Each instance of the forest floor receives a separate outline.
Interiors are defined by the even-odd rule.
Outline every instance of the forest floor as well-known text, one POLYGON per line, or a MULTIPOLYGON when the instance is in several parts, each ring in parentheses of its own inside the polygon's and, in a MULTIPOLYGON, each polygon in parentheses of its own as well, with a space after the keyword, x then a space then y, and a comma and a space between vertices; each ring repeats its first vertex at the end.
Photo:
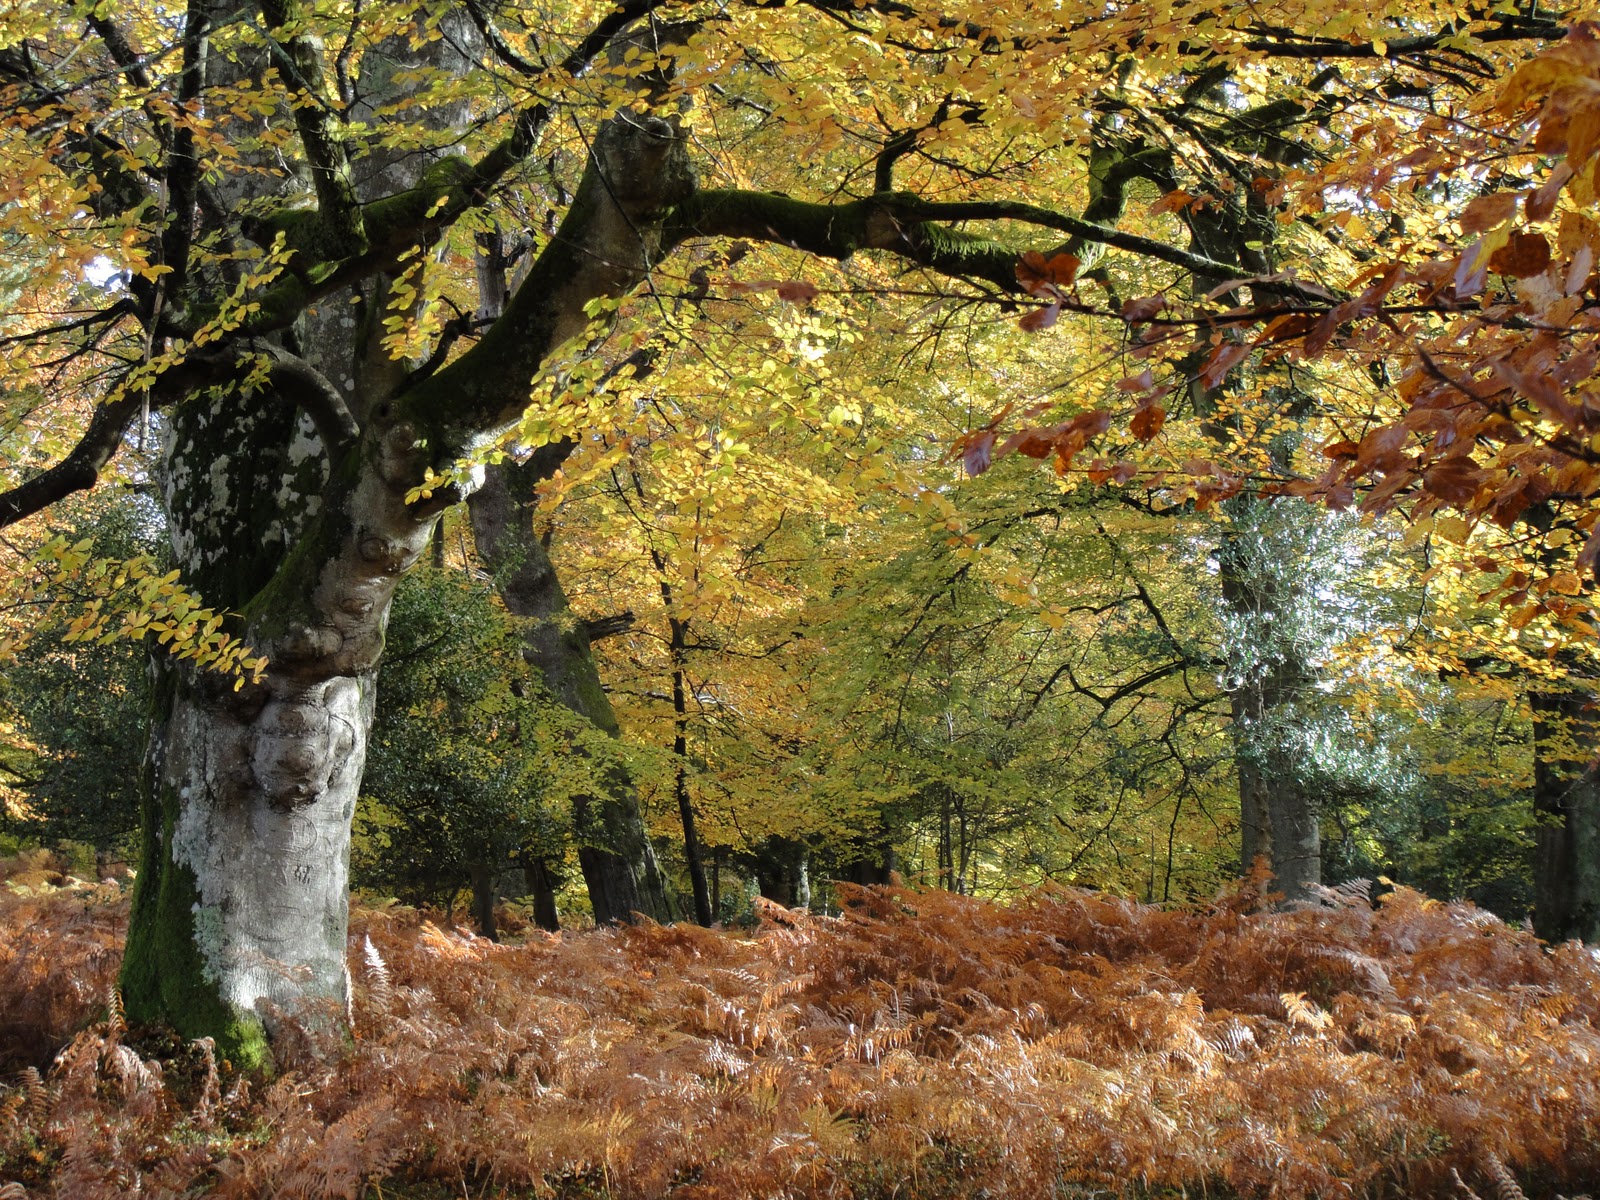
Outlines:
POLYGON ((828 1197, 909 1200, 1074 1197, 1557 1197, 1600 1188, 1600 953, 1574 944, 1552 949, 1482 911, 1395 889, 1376 903, 1349 887, 1315 910, 1263 913, 1247 889, 1201 909, 1167 910, 1082 891, 1041 892, 1008 905, 904 888, 849 892, 840 918, 770 910, 753 934, 653 925, 490 943, 403 910, 353 910, 350 947, 356 1038, 329 1061, 289 1030, 280 1037, 277 1078, 241 1080, 200 1047, 125 1030, 111 997, 128 907, 120 885, 84 883, 10 863, 0 907, 0 1197, 327 1197, 367 1200, 828 1197))

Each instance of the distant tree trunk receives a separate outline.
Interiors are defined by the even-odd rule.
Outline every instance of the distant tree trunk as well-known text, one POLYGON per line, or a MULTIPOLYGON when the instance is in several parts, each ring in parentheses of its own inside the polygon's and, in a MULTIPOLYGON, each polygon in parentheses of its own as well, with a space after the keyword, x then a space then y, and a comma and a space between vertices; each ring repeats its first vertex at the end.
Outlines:
POLYGON ((788 838, 772 837, 764 842, 756 859, 756 872, 759 891, 764 898, 789 908, 809 908, 811 894, 809 871, 809 852, 805 844, 788 838))
MULTIPOLYGON (((1299 663, 1268 664, 1266 672, 1251 672, 1232 692, 1233 731, 1241 807, 1241 860, 1245 870, 1262 854, 1270 860, 1278 888, 1291 902, 1304 896, 1309 886, 1321 881, 1320 823, 1315 806, 1278 742, 1270 737, 1274 709, 1291 694, 1299 663)), ((1222 275, 1198 273, 1191 278, 1191 293, 1201 297, 1231 277, 1266 276, 1273 270, 1272 254, 1277 232, 1277 205, 1268 201, 1266 188, 1250 188, 1240 197, 1184 209, 1181 216, 1190 233, 1190 248, 1219 263, 1238 264, 1238 271, 1222 275)), ((1165 193, 1178 187, 1171 149, 1157 141, 1154 145, 1125 125, 1097 121, 1091 141, 1089 164, 1089 209, 1099 221, 1114 225, 1125 207, 1130 182, 1145 179, 1165 193)), ((1230 544, 1220 547, 1224 604, 1242 613, 1261 613, 1274 599, 1251 584, 1230 544)), ((1199 366, 1211 349, 1198 350, 1188 365, 1191 401, 1208 437, 1225 444, 1234 434, 1225 424, 1210 421, 1217 414, 1216 393, 1202 382, 1199 366)), ((1196 90, 1195 99, 1221 100, 1223 87, 1219 78, 1196 90)), ((1086 272, 1094 265, 1094 258, 1079 255, 1086 272)))
POLYGON ((957 891, 953 862, 951 789, 943 783, 935 783, 934 787, 938 798, 938 824, 937 869, 940 888, 947 891, 957 891))
POLYGON ((1241 742, 1244 730, 1259 724, 1265 715, 1260 685, 1248 682, 1229 695, 1241 813, 1240 820, 1241 870, 1248 872, 1263 855, 1271 862, 1273 842, 1267 781, 1255 756, 1244 752, 1241 742))
POLYGON ((960 894, 969 894, 972 890, 972 881, 970 875, 973 840, 971 834, 971 824, 965 798, 959 793, 955 793, 956 819, 956 853, 955 872, 956 892, 960 894))
MULTIPOLYGON (((1246 870, 1262 855, 1269 861, 1276 889, 1290 902, 1307 898, 1310 888, 1321 882, 1320 813, 1302 782, 1302 766, 1291 758, 1275 719, 1292 703, 1296 689, 1307 683, 1300 663, 1284 658, 1272 648, 1257 648, 1261 653, 1248 655, 1229 698, 1241 810, 1241 866, 1246 870)), ((1219 548, 1224 603, 1245 621, 1259 623, 1260 616, 1272 614, 1275 596, 1254 577, 1232 541, 1219 548)))
POLYGON ((844 873, 844 881, 862 886, 876 886, 890 884, 894 873, 898 868, 895 851, 891 844, 868 849, 848 865, 844 873))
POLYGON ((539 927, 549 932, 559 932, 560 924, 556 901, 557 878, 544 857, 529 858, 525 870, 526 885, 534 900, 534 920, 539 927))
POLYGON ((710 874, 711 908, 714 916, 720 921, 722 909, 721 876, 725 855, 725 847, 719 846, 713 847, 712 856, 712 866, 710 874))
POLYGON ((473 863, 470 867, 470 880, 473 896, 473 912, 480 934, 491 941, 498 941, 494 909, 496 897, 495 876, 493 869, 487 863, 473 863))
POLYGON ((1541 821, 1536 831, 1534 928, 1540 937, 1552 943, 1574 938, 1592 942, 1600 941, 1600 767, 1595 756, 1600 750, 1600 720, 1592 693, 1573 691, 1555 692, 1535 691, 1532 696, 1536 753, 1534 807, 1541 821))
MULTIPOLYGON (((552 475, 571 447, 548 447, 524 464, 506 463, 488 468, 483 485, 470 497, 469 508, 478 551, 495 574, 508 611, 527 620, 523 655, 540 673, 547 688, 562 705, 614 738, 621 735, 615 714, 601 684, 586 629, 573 613, 546 551, 533 529, 532 516, 538 487, 552 475)), ((619 762, 605 766, 603 793, 573 799, 573 818, 580 862, 597 924, 628 920, 635 911, 664 922, 672 918, 670 898, 647 834, 633 781, 619 762)))

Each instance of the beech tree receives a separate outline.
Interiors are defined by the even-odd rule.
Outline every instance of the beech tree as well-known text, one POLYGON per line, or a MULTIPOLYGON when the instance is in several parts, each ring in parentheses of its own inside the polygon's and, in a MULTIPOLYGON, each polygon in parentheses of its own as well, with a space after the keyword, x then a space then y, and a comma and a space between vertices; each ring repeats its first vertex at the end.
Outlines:
MULTIPOLYGON (((1470 87, 1494 61, 1564 31, 1531 10, 1485 16, 1470 7, 1392 18, 1297 2, 1245 14, 1231 5, 1139 3, 1048 11, 1021 0, 937 11, 899 0, 726 5, 634 0, 614 5, 327 3, 36 3, 13 6, 0 29, 5 237, 49 248, 21 283, 5 372, 9 489, 0 495, 0 521, 16 524, 102 477, 127 438, 161 438, 159 483, 182 584, 219 614, 169 630, 145 775, 144 851, 122 979, 128 1016, 214 1037, 235 1063, 261 1062, 266 1021, 343 1013, 348 840, 392 594, 445 508, 474 492, 501 439, 513 435, 541 374, 570 378, 554 402, 581 403, 588 362, 621 361, 604 336, 649 324, 669 293, 762 288, 803 306, 825 289, 901 293, 942 306, 1024 305, 1026 329, 1048 328, 1063 312, 1150 323, 1158 310, 1121 292, 1156 269, 1180 285, 1253 273, 1253 294, 1333 316, 1332 292, 1283 273, 1290 256, 1313 267, 1324 243, 1219 257, 1207 212, 1241 205, 1255 221, 1282 221, 1273 193, 1290 127, 1304 126, 1328 158, 1364 160, 1361 106, 1470 87), (1149 122, 1184 158, 1217 143, 1207 196, 1187 192, 1142 234, 1120 227, 1120 199, 1139 176, 1104 156, 1105 131, 1149 122), (487 234, 511 230, 523 249, 502 298, 454 299, 487 234), (738 279, 731 251, 684 267, 710 238, 784 247, 788 278, 738 279)), ((1064 470, 1110 419, 1069 409, 1050 439, 1019 442, 1022 452, 1057 456, 1064 470)), ((1196 369, 1210 387, 1243 355, 1220 333, 1196 369)), ((1129 426, 1138 441, 1156 437, 1166 411, 1145 393, 1129 426)), ((1343 177, 1299 177, 1295 202, 1304 213, 1343 177)), ((598 799, 625 833, 637 825, 624 786, 598 799)), ((1216 498, 1233 486, 1219 475, 1188 493, 1216 498)), ((639 844, 602 847, 634 871, 639 844)))

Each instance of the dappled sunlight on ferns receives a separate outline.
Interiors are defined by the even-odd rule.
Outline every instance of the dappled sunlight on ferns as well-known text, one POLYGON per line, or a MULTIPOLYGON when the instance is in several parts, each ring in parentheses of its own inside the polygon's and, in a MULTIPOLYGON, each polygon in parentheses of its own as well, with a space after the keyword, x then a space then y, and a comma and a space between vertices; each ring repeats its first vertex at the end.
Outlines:
POLYGON ((1177 1188, 1219 1196, 1433 1196, 1577 1193, 1600 1174, 1600 961, 1577 944, 1551 949, 1478 910, 1395 890, 1374 909, 1360 889, 1327 892, 1319 909, 1259 914, 1248 891, 1201 911, 1168 911, 1083 892, 1040 893, 1009 907, 943 893, 843 889, 848 908, 836 919, 771 910, 754 936, 650 925, 498 945, 403 914, 356 911, 350 936, 356 1042, 331 1066, 292 1046, 279 1078, 250 1086, 210 1068, 208 1047, 131 1040, 107 994, 105 949, 119 910, 75 892, 0 899, 7 1003, 35 1026, 7 1025, 9 1075, 0 1098, 0 1182, 19 1180, 31 1196, 210 1195, 230 1197, 493 1196, 865 1197, 1150 1195, 1177 1188), (17 1074, 25 1044, 61 1046, 65 1003, 78 1023, 94 1020, 42 1073, 17 1074))

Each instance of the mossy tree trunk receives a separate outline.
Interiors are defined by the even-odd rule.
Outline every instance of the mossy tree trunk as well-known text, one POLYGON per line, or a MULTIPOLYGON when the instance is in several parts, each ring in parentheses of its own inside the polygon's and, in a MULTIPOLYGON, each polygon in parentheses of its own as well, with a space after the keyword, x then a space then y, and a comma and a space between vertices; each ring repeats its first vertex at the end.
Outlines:
MULTIPOLYGON (((359 787, 389 606, 400 576, 426 552, 438 513, 462 491, 441 488, 430 500, 407 502, 428 471, 447 473, 478 438, 518 416, 533 371, 546 353, 585 327, 587 301, 630 289, 655 251, 651 221, 667 194, 689 186, 680 142, 670 124, 653 120, 610 123, 596 140, 596 155, 554 247, 540 258, 512 305, 524 372, 498 355, 467 356, 418 384, 395 372, 371 372, 372 385, 346 398, 286 340, 239 343, 236 373, 220 389, 196 390, 173 407, 162 467, 173 543, 186 582, 219 607, 241 613, 239 632, 270 660, 264 678, 241 687, 173 662, 151 746, 146 843, 122 978, 130 1018, 163 1021, 189 1036, 213 1035, 222 1053, 240 1065, 261 1064, 273 1021, 291 1020, 308 1029, 341 1030, 348 996, 345 956, 350 821, 359 787), (243 387, 262 355, 270 362, 266 387, 243 387)), ((370 347, 355 336, 318 342, 324 369, 339 371, 334 352, 362 354, 370 347)))

